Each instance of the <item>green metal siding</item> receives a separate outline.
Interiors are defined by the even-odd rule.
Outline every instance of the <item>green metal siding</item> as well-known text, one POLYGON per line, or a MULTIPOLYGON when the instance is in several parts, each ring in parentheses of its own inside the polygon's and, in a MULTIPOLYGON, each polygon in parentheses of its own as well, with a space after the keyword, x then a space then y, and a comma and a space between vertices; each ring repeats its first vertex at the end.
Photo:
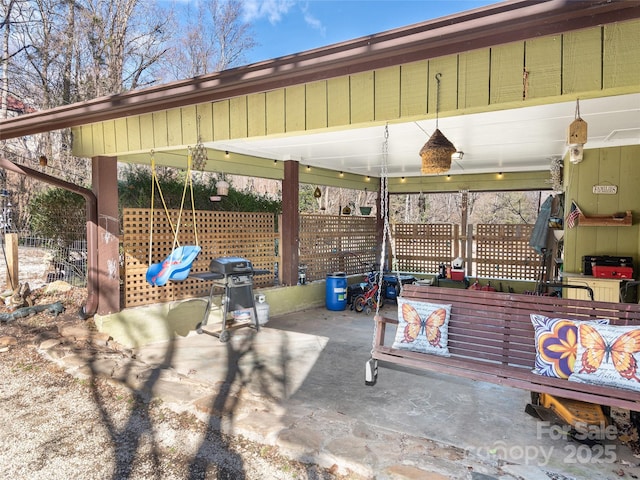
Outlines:
POLYGON ((517 42, 498 46, 491 48, 491 52, 490 67, 491 71, 490 82, 490 104, 498 104, 507 102, 511 102, 523 99, 523 82, 524 42, 517 42))
POLYGON ((350 102, 349 98, 350 94, 349 77, 339 77, 341 78, 330 79, 327 81, 328 115, 328 126, 333 127, 341 125, 348 125, 350 120, 350 102))
POLYGON ((258 136, 262 136, 266 134, 266 94, 262 93, 249 95, 247 98, 248 112, 248 137, 258 136))
POLYGON ((527 74, 527 78, 525 90, 526 94, 526 99, 550 97, 561 94, 562 80, 562 70, 561 66, 562 58, 562 41, 560 36, 551 36, 527 41, 525 47, 525 67, 527 74))
POLYGON ((424 115, 427 111, 427 98, 428 88, 427 86, 428 66, 428 61, 419 61, 400 66, 400 115, 403 117, 410 117, 416 115, 424 115))
POLYGON ((604 88, 613 88, 640 84, 640 21, 635 21, 611 25, 605 25, 604 30, 603 53, 603 73, 604 88))
POLYGON ((375 119, 381 121, 396 119, 400 117, 400 66, 396 66, 379 70, 375 72, 375 119))
POLYGON ((602 61, 602 36, 600 28, 592 28, 568 33, 563 35, 563 94, 572 94, 597 90, 601 89, 602 61))
POLYGON ((306 123, 307 129, 311 130, 323 128, 326 128, 328 124, 327 117, 328 113, 327 98, 327 81, 317 81, 306 85, 306 123))
POLYGON ((604 255, 633 256, 635 261, 637 270, 640 257, 640 244, 638 240, 640 232, 640 196, 637 189, 640 184, 640 170, 636 167, 640 156, 640 145, 623 147, 614 147, 602 149, 585 150, 582 163, 572 164, 565 160, 564 180, 566 193, 565 204, 569 206, 573 199, 586 216, 597 215, 610 215, 628 210, 633 211, 633 223, 631 227, 615 226, 579 226, 565 230, 565 252, 564 267, 566 272, 580 272, 582 256, 591 254, 604 255), (593 185, 616 185, 618 189, 615 195, 593 194, 593 185))
POLYGON ((239 97, 230 99, 230 138, 245 138, 248 134, 247 107, 247 96, 243 97, 239 97))
POLYGON ((436 75, 440 72, 439 107, 439 112, 457 110, 458 72, 458 67, 457 56, 448 56, 435 59, 429 61, 429 75, 428 79, 429 91, 428 100, 429 98, 428 111, 431 115, 436 115, 437 86, 436 75))
MULTIPOLYGON (((356 124, 374 121, 375 117, 374 106, 374 98, 375 94, 374 87, 374 72, 357 73, 350 77, 350 96, 348 100, 350 106, 351 116, 350 124, 356 124)), ((344 97, 341 101, 348 101, 344 97)))
POLYGON ((283 89, 267 92, 266 97, 266 119, 267 135, 284 133, 285 129, 285 95, 283 89))
POLYGON ((463 109, 481 107, 485 106, 489 104, 490 60, 490 49, 484 49, 460 54, 458 57, 458 73, 459 77, 458 96, 458 108, 463 109))
POLYGON ((294 87, 289 87, 285 89, 285 125, 286 131, 302 131, 306 130, 306 115, 305 102, 306 98, 305 85, 299 85, 294 87))

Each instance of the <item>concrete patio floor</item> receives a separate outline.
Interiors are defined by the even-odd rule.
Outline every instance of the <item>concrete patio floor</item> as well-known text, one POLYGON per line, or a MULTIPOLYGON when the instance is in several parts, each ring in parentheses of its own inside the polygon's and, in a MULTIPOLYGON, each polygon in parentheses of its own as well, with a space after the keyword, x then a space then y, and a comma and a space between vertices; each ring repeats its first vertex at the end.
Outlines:
MULTIPOLYGON (((369 356, 373 332, 373 315, 316 308, 273 318, 257 332, 252 328, 235 329, 228 344, 211 335, 182 331, 174 341, 154 343, 135 349, 137 360, 153 368, 160 367, 173 370, 197 388, 181 388, 182 395, 169 385, 158 384, 153 393, 179 408, 194 408, 203 419, 223 415, 222 425, 226 431, 279 447, 292 457, 326 466, 336 465, 342 472, 350 470, 370 478, 434 478, 427 474, 439 474, 446 478, 554 478, 548 472, 578 479, 615 478, 622 474, 639 476, 638 460, 628 448, 616 439, 608 439, 592 448, 566 439, 548 424, 523 413, 530 396, 528 392, 444 375, 416 371, 381 363, 377 385, 364 385, 364 365, 369 356)), ((397 315, 395 304, 387 304, 381 312, 389 316, 397 315)), ((213 323, 205 329, 216 329, 213 323)))

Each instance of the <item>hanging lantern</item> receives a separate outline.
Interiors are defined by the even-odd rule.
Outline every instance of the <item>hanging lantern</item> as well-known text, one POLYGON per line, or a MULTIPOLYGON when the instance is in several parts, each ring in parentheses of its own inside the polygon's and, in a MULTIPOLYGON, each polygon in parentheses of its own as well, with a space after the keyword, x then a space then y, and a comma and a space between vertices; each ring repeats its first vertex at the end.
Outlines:
POLYGON ((437 83, 436 96, 436 129, 429 139, 424 145, 419 153, 422 160, 421 169, 421 174, 436 174, 445 172, 450 169, 452 160, 451 156, 457 151, 456 147, 442 134, 438 127, 439 99, 439 94, 441 73, 436 73, 435 78, 437 83))
POLYGON ((316 187, 313 194, 315 196, 313 197, 317 199, 321 198, 322 194, 321 189, 320 191, 319 187, 316 187))
POLYGON ((449 170, 451 166, 451 155, 456 152, 456 148, 442 133, 438 128, 435 131, 419 152, 422 160, 421 173, 424 174, 443 173, 449 170))
POLYGON ((222 179, 216 183, 217 193, 218 196, 224 196, 228 195, 229 189, 229 183, 222 179))

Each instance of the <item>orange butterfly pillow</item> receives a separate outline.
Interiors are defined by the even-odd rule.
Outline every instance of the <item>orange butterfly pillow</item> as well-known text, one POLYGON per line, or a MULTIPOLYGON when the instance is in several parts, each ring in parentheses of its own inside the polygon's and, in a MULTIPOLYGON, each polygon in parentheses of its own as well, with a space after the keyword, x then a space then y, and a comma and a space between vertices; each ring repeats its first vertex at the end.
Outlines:
POLYGON ((640 391, 640 376, 638 370, 638 362, 640 358, 640 326, 625 326, 597 325, 584 323, 578 326, 578 343, 577 356, 571 381, 624 388, 640 391))
MULTIPOLYGON (((532 372, 540 375, 559 378, 569 378, 573 371, 577 353, 578 339, 578 321, 559 318, 551 318, 537 314, 530 314, 535 333, 535 345, 536 351, 535 366, 532 372)), ((609 324, 609 319, 592 321, 601 324, 609 324)))
POLYGON ((448 326, 450 315, 451 305, 434 304, 426 302, 411 301, 398 296, 398 318, 399 322, 396 332, 393 348, 404 350, 409 350, 424 353, 431 353, 444 356, 449 356, 449 351, 447 346, 448 338, 448 326))

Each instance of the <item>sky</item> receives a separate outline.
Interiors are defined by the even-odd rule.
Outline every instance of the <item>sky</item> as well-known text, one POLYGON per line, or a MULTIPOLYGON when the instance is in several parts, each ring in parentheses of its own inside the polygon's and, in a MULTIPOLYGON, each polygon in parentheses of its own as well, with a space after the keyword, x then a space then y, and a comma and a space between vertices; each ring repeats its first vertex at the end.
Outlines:
POLYGON ((251 23, 254 39, 259 45, 245 54, 247 64, 267 60, 316 48, 425 21, 499 2, 496 0, 326 0, 242 0, 244 17, 244 21, 251 23))

